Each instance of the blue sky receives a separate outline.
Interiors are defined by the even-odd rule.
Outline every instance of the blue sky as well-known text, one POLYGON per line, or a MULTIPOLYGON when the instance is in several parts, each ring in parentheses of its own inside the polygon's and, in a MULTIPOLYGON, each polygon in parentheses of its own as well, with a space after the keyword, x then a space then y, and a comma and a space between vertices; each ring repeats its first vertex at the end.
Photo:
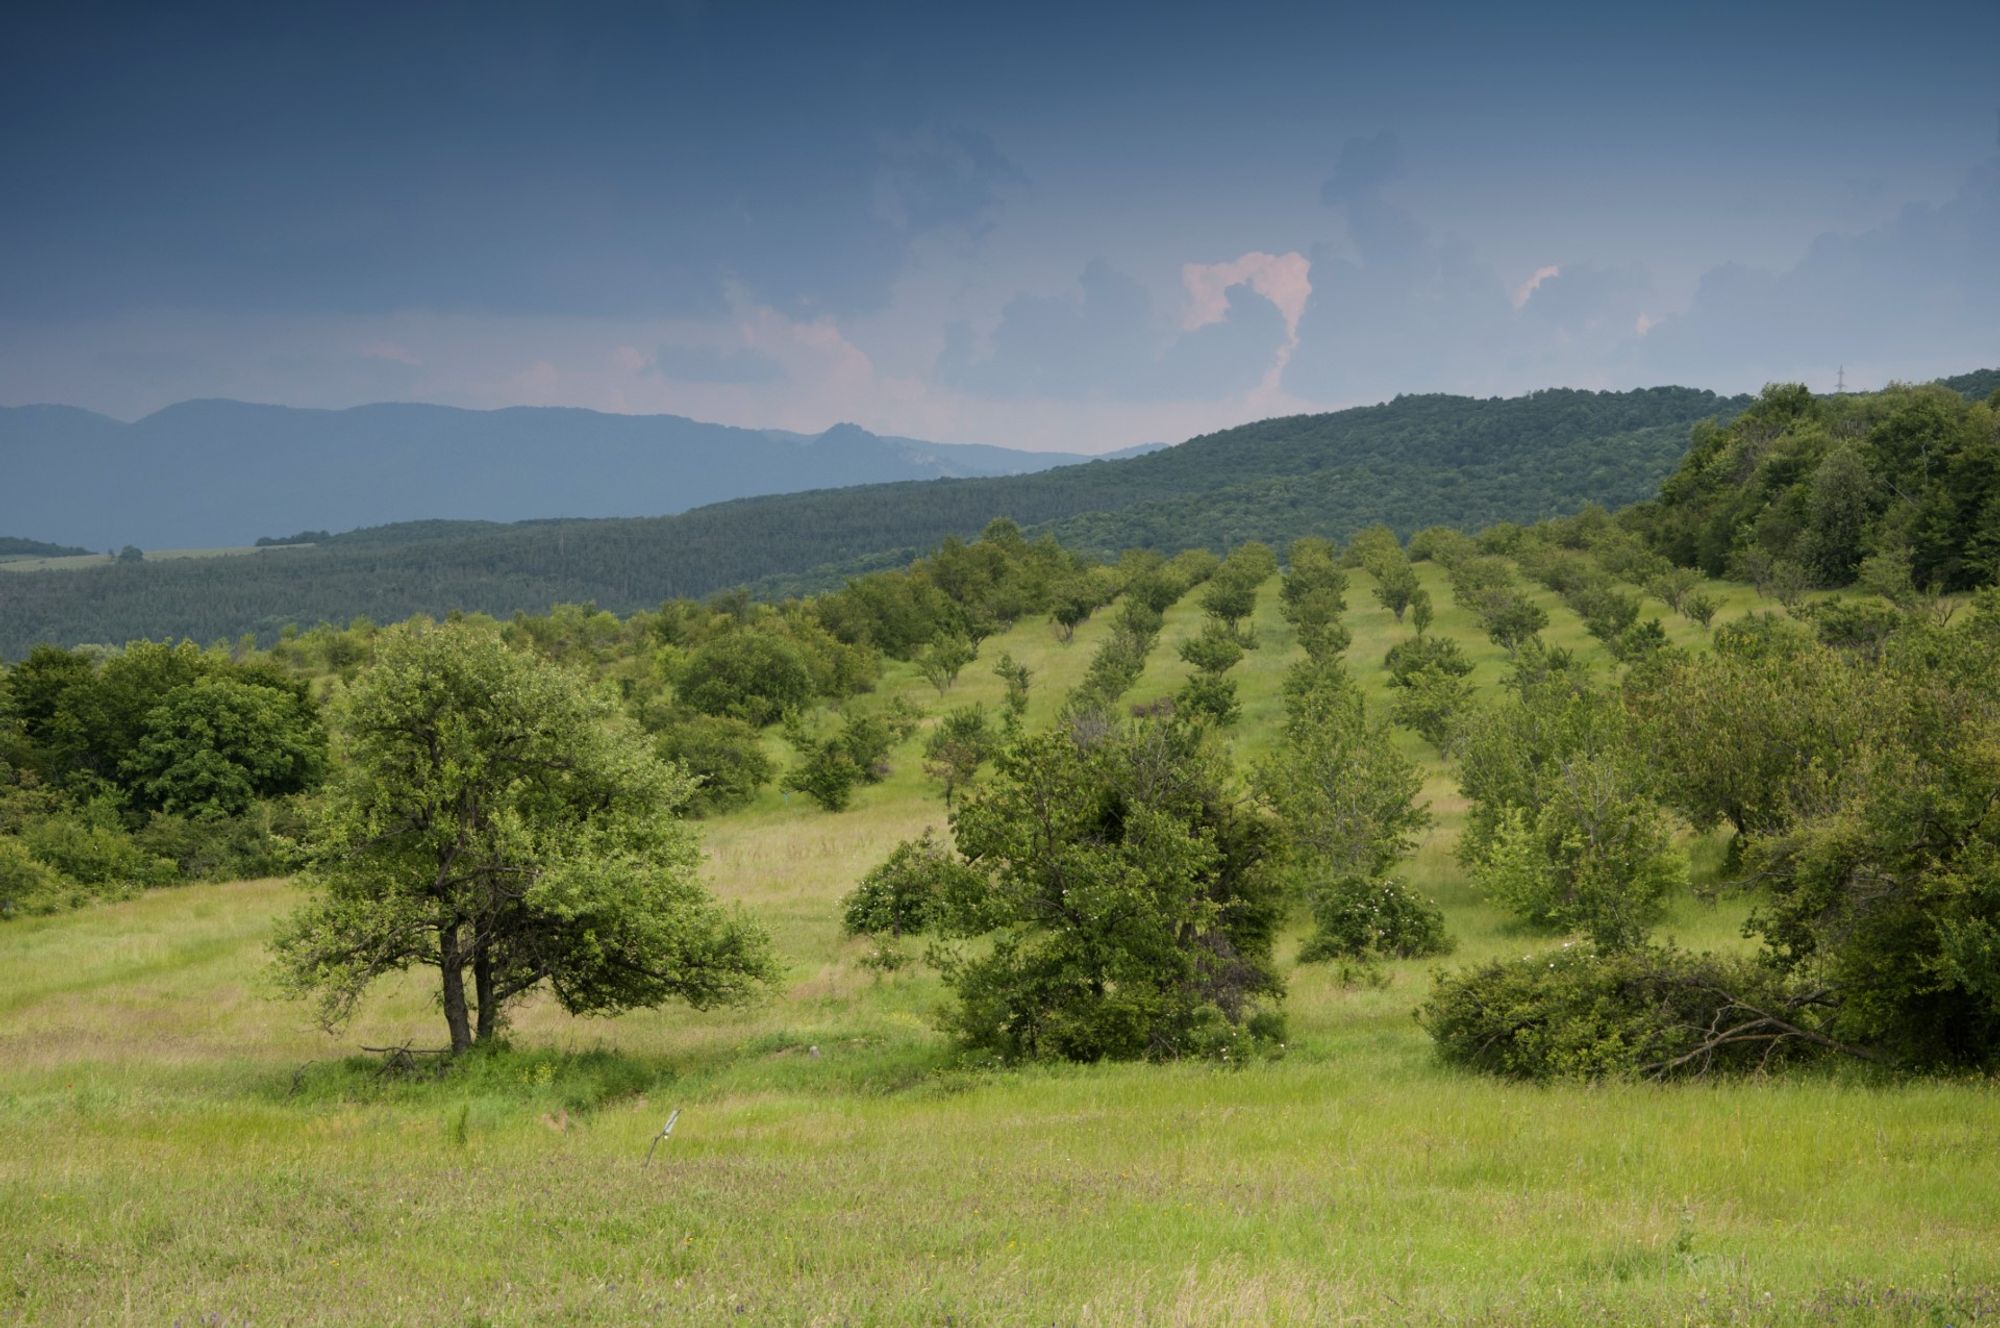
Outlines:
POLYGON ((1434 390, 1480 393, 1682 382, 1740 391, 1780 377, 1864 385, 2000 363, 2000 5, 1889 6, 1083 5, 66 5, 14 16, 0 59, 0 402, 62 401, 131 417, 184 397, 224 395, 310 406, 411 398, 467 405, 566 404, 811 430, 849 419, 884 432, 1029 447, 1101 450, 1276 414, 1434 390))

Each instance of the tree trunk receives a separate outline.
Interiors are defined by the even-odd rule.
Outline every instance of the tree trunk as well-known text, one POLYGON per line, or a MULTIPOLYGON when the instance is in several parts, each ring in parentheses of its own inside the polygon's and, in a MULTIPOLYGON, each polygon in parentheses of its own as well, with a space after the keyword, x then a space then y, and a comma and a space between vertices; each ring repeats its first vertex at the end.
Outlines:
POLYGON ((491 1042, 497 1034, 499 1026, 499 1004, 494 991, 494 979, 490 954, 483 944, 474 949, 473 967, 477 1008, 476 1041, 482 1045, 491 1042))
POLYGON ((465 1052, 473 1043, 464 980, 465 958, 459 944, 458 929, 455 924, 443 932, 440 942, 440 967, 442 975, 442 1003, 450 1033, 451 1049, 454 1054, 465 1052))

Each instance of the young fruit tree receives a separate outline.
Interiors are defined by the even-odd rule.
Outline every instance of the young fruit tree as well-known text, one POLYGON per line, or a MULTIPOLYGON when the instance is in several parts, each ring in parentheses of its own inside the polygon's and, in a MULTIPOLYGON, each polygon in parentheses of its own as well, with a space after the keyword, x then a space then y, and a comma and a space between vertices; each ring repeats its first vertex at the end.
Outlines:
POLYGON ((1100 712, 1077 711, 1062 728, 1024 738, 997 758, 995 778, 955 808, 951 821, 958 849, 984 888, 951 883, 938 921, 945 981, 958 1000, 945 1021, 967 1047, 1009 1060, 1231 1058, 1279 1036, 1282 987, 1271 953, 1283 912, 1281 885, 1266 867, 1273 848, 1271 829, 1234 791, 1225 753, 1202 729, 1178 721, 1119 723, 1100 712))
POLYGON ((435 968, 453 1052, 497 1038, 508 1006, 544 984, 571 1014, 611 1014, 680 999, 697 1008, 744 1001, 776 974, 766 935, 748 920, 720 906, 698 881, 694 832, 674 814, 691 790, 690 777, 655 758, 643 736, 619 720, 612 700, 563 667, 511 649, 492 634, 457 625, 392 633, 352 687, 335 716, 336 772, 312 810, 303 880, 312 897, 281 929, 275 943, 277 977, 292 995, 315 999, 323 1025, 338 1027, 377 978, 419 965, 435 968))

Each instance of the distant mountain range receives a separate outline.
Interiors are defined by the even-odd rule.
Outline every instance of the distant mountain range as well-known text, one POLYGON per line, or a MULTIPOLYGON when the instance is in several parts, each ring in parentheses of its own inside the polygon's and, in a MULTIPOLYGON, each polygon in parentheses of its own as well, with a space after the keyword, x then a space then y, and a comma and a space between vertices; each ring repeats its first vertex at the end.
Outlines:
MULTIPOLYGON (((532 518, 666 515, 735 498, 889 481, 1016 475, 1094 459, 1076 453, 1044 453, 882 436, 848 423, 815 435, 722 426, 669 415, 628 416, 559 407, 479 411, 420 404, 378 404, 339 410, 299 409, 226 400, 196 400, 173 405, 130 424, 64 405, 0 408, 0 534, 101 549, 235 546, 310 530, 342 530, 425 519, 514 521, 532 518)), ((1124 457, 1155 449, 1156 443, 1111 454, 1124 457)))
MULTIPOLYGON (((970 536, 1000 516, 1080 550, 1223 548, 1255 537, 1279 544, 1306 533, 1340 539, 1372 521, 1406 532, 1432 522, 1475 528, 1497 520, 1534 521, 1596 500, 1614 506, 1650 496, 1682 457, 1693 422, 1737 413, 1748 400, 1672 386, 1621 393, 1553 390, 1505 400, 1411 395, 1379 406, 1261 421, 1139 456, 1024 474, 870 484, 735 499, 656 518, 539 519, 509 523, 440 519, 389 524, 233 557, 107 561, 93 568, 36 571, 0 565, 0 658, 17 656, 39 641, 105 643, 183 635, 206 641, 364 615, 383 623, 416 613, 545 611, 553 602, 591 602, 617 613, 742 584, 768 596, 826 587, 860 570, 901 565, 949 536, 970 536)), ((290 534, 311 519, 294 515, 288 526, 252 511, 253 528, 290 534)), ((399 492, 409 486, 391 468, 364 478, 399 492)), ((454 491, 448 480, 415 492, 435 506, 454 491)))
MULTIPOLYGON (((1554 389, 1501 400, 1423 394, 1347 411, 1264 420, 1140 456, 1031 473, 869 484, 741 498, 651 518, 492 520, 436 519, 388 524, 236 557, 121 560, 62 570, 0 569, 0 659, 19 657, 35 645, 188 636, 204 642, 365 615, 384 623, 416 613, 545 611, 554 602, 590 602, 619 613, 738 585, 766 598, 827 588, 860 571, 899 566, 951 536, 971 536, 999 516, 1079 550, 1223 548, 1254 538, 1281 545, 1302 534, 1341 539, 1375 521, 1405 533, 1434 522, 1473 530, 1497 521, 1529 522, 1596 502, 1614 507, 1651 497, 1681 459, 1696 421, 1732 419, 1751 399, 1666 386, 1620 393, 1554 389)), ((385 464, 363 478, 436 514, 456 490, 450 477, 416 484, 385 464)), ((290 507, 290 525, 254 510, 229 529, 288 534, 323 523, 290 507)), ((2000 390, 2000 373, 1985 371, 1942 381, 1972 399, 2000 390)), ((9 511, 41 510, 38 490, 4 486, 9 511)), ((808 457, 821 441, 723 430, 795 448, 808 457)), ((192 481, 161 483, 176 503, 192 481)))

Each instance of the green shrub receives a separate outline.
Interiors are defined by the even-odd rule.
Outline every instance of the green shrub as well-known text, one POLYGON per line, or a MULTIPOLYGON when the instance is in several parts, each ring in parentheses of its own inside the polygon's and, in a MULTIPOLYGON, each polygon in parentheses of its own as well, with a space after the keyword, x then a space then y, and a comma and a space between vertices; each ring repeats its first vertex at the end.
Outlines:
POLYGON ((664 760, 679 763, 701 781, 687 804, 690 813, 698 816, 714 814, 747 805, 773 777, 773 766, 757 730, 746 721, 685 711, 671 719, 655 740, 656 753, 664 760))
POLYGON ((1215 674, 1202 672, 1189 677, 1174 698, 1175 712, 1198 717, 1219 727, 1229 727, 1240 717, 1241 710, 1235 680, 1215 674))
POLYGON ((177 877, 192 881, 226 881, 282 875, 293 867, 290 831, 297 828, 286 821, 297 818, 288 805, 258 804, 241 816, 192 818, 156 812, 132 838, 143 853, 173 863, 177 877))
POLYGON ((898 844, 887 860, 869 872, 843 902, 843 927, 849 935, 899 936, 929 931, 951 901, 982 889, 983 879, 927 828, 921 837, 898 844))
POLYGON ((1435 903, 1394 880, 1347 878, 1316 891, 1309 902, 1317 928, 1300 951, 1300 962, 1385 955, 1401 958, 1427 957, 1448 953, 1453 945, 1446 932, 1442 912, 1435 903))
POLYGON ((67 896, 79 893, 77 886, 37 859, 19 839, 11 836, 0 836, 0 918, 49 911, 61 905, 67 896))
POLYGON ((863 780, 863 773, 837 739, 824 741, 806 754, 803 759, 788 772, 781 785, 784 789, 804 793, 826 811, 844 811, 851 801, 854 787, 863 780))
POLYGON ((1690 1077, 1713 1071, 1746 1072, 1817 1057, 1818 1007, 1770 969, 1750 958, 1694 955, 1667 947, 1602 953, 1580 942, 1543 955, 1501 960, 1441 977, 1416 1016, 1449 1064, 1515 1078, 1690 1077))
POLYGON ((1539 810, 1511 808, 1504 812, 1488 854, 1474 869, 1479 885, 1497 903, 1531 925, 1584 932, 1607 949, 1636 946, 1662 913, 1667 895, 1686 884, 1688 867, 1658 806, 1631 788, 1630 774, 1608 759, 1581 757, 1554 778, 1546 791, 1548 799, 1539 810))
POLYGON ((736 718, 761 728, 775 721, 787 710, 808 704, 815 692, 811 673, 797 648, 786 640, 757 631, 732 631, 697 648, 679 668, 676 682, 681 701, 704 714, 736 718))
POLYGON ((1432 670, 1455 677, 1464 677, 1472 672, 1474 665, 1456 641, 1446 637, 1418 636, 1396 642, 1385 655, 1384 666, 1390 672, 1394 686, 1408 686, 1412 675, 1424 670, 1432 670))
POLYGON ((25 827, 21 839, 35 858, 81 886, 100 888, 142 887, 171 883, 178 876, 173 861, 147 852, 127 833, 113 824, 93 821, 73 812, 41 818, 25 827))

